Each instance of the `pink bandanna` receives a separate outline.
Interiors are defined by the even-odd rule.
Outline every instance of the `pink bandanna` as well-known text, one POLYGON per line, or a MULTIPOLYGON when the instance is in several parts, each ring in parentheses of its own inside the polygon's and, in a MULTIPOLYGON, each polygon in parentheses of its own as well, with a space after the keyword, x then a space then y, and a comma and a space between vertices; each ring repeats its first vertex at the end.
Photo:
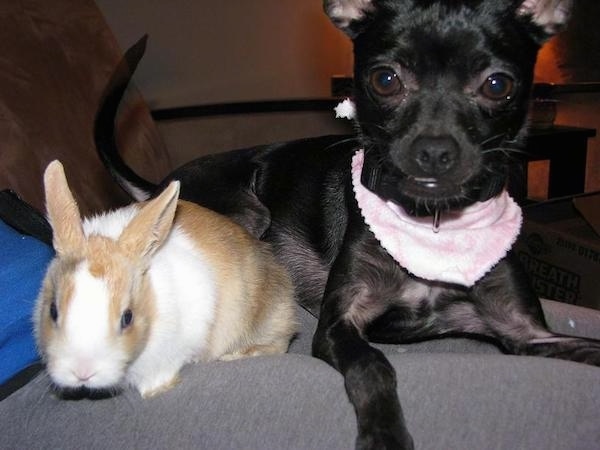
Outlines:
POLYGON ((438 233, 433 231, 433 217, 414 217, 409 215, 398 205, 390 201, 383 200, 362 185, 360 181, 364 158, 363 150, 358 150, 352 160, 352 177, 355 195, 365 221, 385 250, 403 267, 413 274, 421 278, 471 286, 484 275, 501 259, 505 256, 514 243, 519 233, 522 222, 522 211, 505 190, 498 196, 484 202, 479 202, 459 211, 447 212, 441 216, 438 233))

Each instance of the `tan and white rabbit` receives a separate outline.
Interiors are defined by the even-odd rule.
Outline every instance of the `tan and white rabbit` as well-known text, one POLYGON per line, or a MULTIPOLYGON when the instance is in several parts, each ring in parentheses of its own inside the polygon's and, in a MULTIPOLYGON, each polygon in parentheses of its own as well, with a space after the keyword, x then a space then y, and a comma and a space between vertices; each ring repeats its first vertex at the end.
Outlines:
POLYGON ((254 355, 286 352, 295 328, 293 290, 289 275, 275 260, 267 246, 253 238, 242 228, 223 216, 194 204, 179 200, 179 182, 173 182, 156 198, 145 203, 139 203, 81 221, 79 210, 67 183, 62 164, 55 160, 46 169, 44 180, 48 216, 53 230, 53 240, 56 256, 49 267, 39 296, 34 316, 37 344, 53 383, 61 390, 117 391, 126 384, 132 384, 144 396, 150 396, 170 388, 177 382, 180 369, 188 362, 232 359, 254 355))

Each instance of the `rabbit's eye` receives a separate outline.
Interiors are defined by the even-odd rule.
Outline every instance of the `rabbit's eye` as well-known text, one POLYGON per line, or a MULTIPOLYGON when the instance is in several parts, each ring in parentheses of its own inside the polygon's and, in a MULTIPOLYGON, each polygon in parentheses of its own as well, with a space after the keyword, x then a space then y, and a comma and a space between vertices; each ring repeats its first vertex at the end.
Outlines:
POLYGON ((131 309, 127 309, 122 313, 121 320, 121 329, 125 329, 130 326, 133 321, 133 313, 131 309))
POLYGON ((49 309, 49 313, 50 317, 53 322, 56 322, 58 317, 58 312, 57 307, 55 302, 52 302, 49 309))

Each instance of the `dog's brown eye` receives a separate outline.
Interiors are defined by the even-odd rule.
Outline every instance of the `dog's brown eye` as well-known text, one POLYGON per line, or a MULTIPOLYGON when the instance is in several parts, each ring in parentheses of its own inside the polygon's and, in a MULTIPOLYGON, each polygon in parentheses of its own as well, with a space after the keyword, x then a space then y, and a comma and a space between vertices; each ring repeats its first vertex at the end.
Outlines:
POLYGON ((485 81, 480 88, 480 93, 488 99, 496 101, 505 100, 509 100, 513 94, 514 86, 514 80, 508 75, 500 73, 496 73, 489 76, 485 81))
POLYGON ((404 87, 397 74, 392 69, 384 68, 374 70, 370 76, 370 84, 377 95, 386 96, 396 95, 402 91, 404 87))

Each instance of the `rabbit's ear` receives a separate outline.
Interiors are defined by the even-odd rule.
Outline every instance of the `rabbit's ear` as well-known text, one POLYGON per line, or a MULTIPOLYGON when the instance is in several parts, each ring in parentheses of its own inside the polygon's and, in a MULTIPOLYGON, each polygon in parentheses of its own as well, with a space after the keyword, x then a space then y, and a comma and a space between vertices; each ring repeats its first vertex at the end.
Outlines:
POLYGON ((55 250, 59 256, 74 255, 84 252, 85 239, 82 227, 80 212, 76 202, 69 188, 64 171, 63 165, 58 160, 54 160, 47 167, 44 174, 44 185, 48 218, 53 230, 53 245, 55 250))
POLYGON ((168 186, 159 196, 145 204, 123 231, 119 239, 119 243, 122 247, 130 256, 146 265, 155 252, 162 244, 168 235, 172 227, 177 206, 177 202, 179 194, 180 184, 178 181, 173 181, 168 186))

